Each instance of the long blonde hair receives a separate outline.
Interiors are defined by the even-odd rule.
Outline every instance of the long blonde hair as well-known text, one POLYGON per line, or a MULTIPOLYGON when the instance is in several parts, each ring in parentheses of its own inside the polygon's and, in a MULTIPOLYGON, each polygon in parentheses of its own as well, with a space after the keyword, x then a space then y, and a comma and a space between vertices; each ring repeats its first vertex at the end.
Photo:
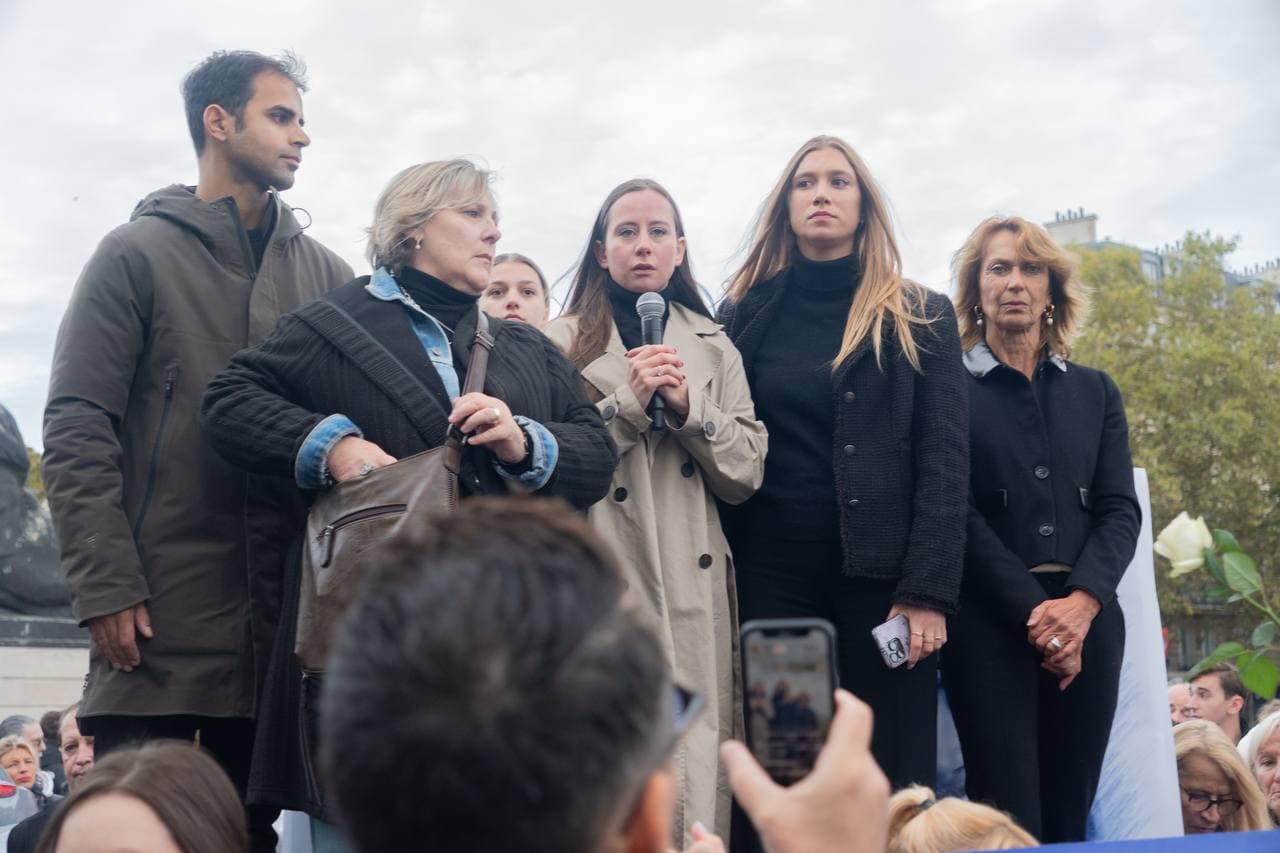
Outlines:
POLYGON ((921 371, 919 348, 912 327, 931 323, 936 319, 924 316, 927 289, 903 278, 901 256, 894 237, 889 212, 882 193, 860 157, 847 142, 835 136, 819 135, 805 142, 791 158, 761 208, 754 226, 754 235, 744 263, 731 279, 726 295, 732 303, 739 303, 756 284, 772 278, 791 265, 798 249, 789 216, 789 194, 798 166, 809 153, 826 148, 837 150, 848 160, 858 183, 861 200, 854 248, 862 278, 849 310, 839 352, 832 363, 835 370, 869 333, 878 365, 882 363, 883 329, 886 316, 893 319, 900 351, 916 371, 921 371))
POLYGON ((1270 830, 1272 825, 1266 802, 1251 768, 1248 767, 1220 726, 1207 720, 1193 718, 1172 728, 1180 783, 1185 761, 1193 755, 1199 755, 1211 762, 1229 779, 1236 792, 1236 797, 1244 803, 1243 807, 1233 814, 1222 818, 1221 825, 1224 831, 1270 830))
POLYGON ((1043 263, 1048 270, 1053 323, 1040 322, 1044 345, 1064 358, 1070 358, 1072 342, 1088 315, 1089 303, 1088 287, 1077 277, 1078 258, 1057 244, 1045 228, 1021 217, 992 217, 980 223, 952 259, 956 285, 955 308, 963 350, 969 350, 984 338, 984 329, 977 324, 975 308, 981 308, 980 280, 983 257, 988 241, 1002 229, 1014 234, 1018 260, 1026 259, 1043 263))
POLYGON ((988 806, 951 797, 936 801, 934 792, 926 786, 913 785, 898 791, 889 801, 888 853, 943 853, 961 850, 996 850, 1038 847, 1038 842, 1009 815, 988 806))

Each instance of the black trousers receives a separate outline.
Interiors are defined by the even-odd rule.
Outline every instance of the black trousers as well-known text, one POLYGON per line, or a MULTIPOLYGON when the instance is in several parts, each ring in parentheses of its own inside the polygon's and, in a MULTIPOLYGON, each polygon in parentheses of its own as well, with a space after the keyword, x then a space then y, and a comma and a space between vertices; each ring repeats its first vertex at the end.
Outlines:
MULTIPOLYGON (((934 786, 936 774, 937 655, 922 660, 913 670, 887 668, 870 634, 872 628, 886 621, 897 581, 850 578, 842 572, 843 556, 839 542, 807 542, 759 539, 735 545, 734 558, 740 620, 795 617, 818 617, 830 621, 836 628, 839 684, 870 705, 875 715, 872 744, 873 755, 895 789, 914 783, 934 786)), ((754 834, 736 807, 731 839, 734 852, 757 849, 754 834)))
MULTIPOLYGON (((227 774, 243 801, 247 784, 255 729, 253 720, 216 718, 193 715, 172 715, 147 717, 104 715, 78 719, 82 734, 94 736, 95 761, 100 761, 109 753, 118 749, 157 739, 195 740, 198 732, 200 746, 211 754, 227 774)), ((246 811, 252 850, 256 853, 275 853, 277 840, 272 824, 279 813, 278 809, 251 805, 246 811)))
MULTIPOLYGON (((1126 627, 1118 601, 1102 609, 1091 625, 1083 649, 1082 671, 1065 692, 1057 689, 1058 678, 1040 667, 1041 655, 1027 640, 1026 628, 995 617, 978 601, 963 601, 959 615, 949 624, 949 642, 943 653, 943 680, 963 750, 968 797, 1010 812, 1024 828, 1045 844, 1085 840, 1088 814, 1096 792, 1116 706, 1126 627)), ((1065 597, 1067 573, 1035 575, 1050 598, 1065 597)))

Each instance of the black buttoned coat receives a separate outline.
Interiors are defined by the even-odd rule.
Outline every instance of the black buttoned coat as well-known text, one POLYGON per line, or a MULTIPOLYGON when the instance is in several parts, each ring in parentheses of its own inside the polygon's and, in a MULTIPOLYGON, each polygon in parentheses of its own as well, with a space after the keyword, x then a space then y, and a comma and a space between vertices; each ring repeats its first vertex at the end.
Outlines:
POLYGON ((968 525, 963 598, 1001 620, 1023 626, 1032 609, 1047 598, 1043 588, 1027 570, 1040 563, 1057 562, 1072 566, 1066 587, 1085 589, 1105 607, 1115 598, 1116 588, 1135 551, 1142 515, 1135 491, 1124 406, 1119 389, 1105 372, 1054 358, 1041 363, 1033 384, 1022 373, 998 362, 982 343, 964 357, 970 373, 971 477, 972 505, 968 525))
MULTIPOLYGON (((894 322, 887 318, 883 330, 884 350, 878 364, 868 335, 831 375, 835 421, 830 459, 813 459, 813 464, 834 466, 845 575, 897 580, 894 601, 952 613, 957 609, 967 513, 968 439, 968 392, 954 311, 946 295, 926 291, 924 313, 933 322, 915 328, 922 370, 917 372, 899 350, 894 322)), ((723 303, 717 317, 740 352, 754 394, 753 358, 777 313, 790 278, 786 271, 754 286, 738 304, 723 303)), ((732 508, 722 507, 731 544, 735 538, 732 508)))

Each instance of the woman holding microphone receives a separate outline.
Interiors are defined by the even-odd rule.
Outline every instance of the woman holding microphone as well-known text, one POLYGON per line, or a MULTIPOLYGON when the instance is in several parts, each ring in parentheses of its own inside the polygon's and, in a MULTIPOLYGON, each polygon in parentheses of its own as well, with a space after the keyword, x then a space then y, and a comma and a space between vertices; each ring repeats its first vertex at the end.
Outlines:
POLYGON ((546 326, 546 334, 569 354, 618 447, 620 461, 606 498, 590 508, 590 521, 614 545, 632 591, 650 611, 679 684, 706 695, 707 709, 682 740, 673 762, 680 791, 673 829, 677 846, 683 847, 695 820, 723 835, 728 829, 730 797, 717 752, 720 741, 741 735, 741 690, 736 679, 737 619, 733 567, 716 508, 716 499, 732 504, 746 500, 760 485, 768 437, 755 414, 738 353, 711 317, 691 272, 682 220, 671 195, 655 181, 634 178, 613 189, 598 212, 571 290, 565 315, 546 326), (660 295, 666 312, 662 344, 645 344, 636 303, 660 295), (652 414, 655 397, 665 405, 663 429, 652 414))

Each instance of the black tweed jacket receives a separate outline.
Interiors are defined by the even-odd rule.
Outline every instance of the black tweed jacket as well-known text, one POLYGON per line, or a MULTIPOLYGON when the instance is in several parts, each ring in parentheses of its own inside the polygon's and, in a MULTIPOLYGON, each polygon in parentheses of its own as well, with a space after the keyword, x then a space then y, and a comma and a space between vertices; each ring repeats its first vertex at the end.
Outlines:
MULTIPOLYGON (((927 291, 925 313, 935 321, 916 330, 923 372, 916 372, 898 350, 893 323, 885 322, 882 364, 878 364, 869 341, 865 338, 833 374, 831 389, 836 419, 830 459, 813 459, 813 464, 834 466, 845 574, 849 576, 898 580, 894 601, 955 613, 963 566, 969 482, 968 389, 954 312, 947 296, 927 291)), ((740 351, 754 396, 753 358, 778 311, 789 277, 786 271, 753 287, 739 304, 723 303, 717 318, 740 351)), ((734 508, 722 508, 735 551, 734 508)))

